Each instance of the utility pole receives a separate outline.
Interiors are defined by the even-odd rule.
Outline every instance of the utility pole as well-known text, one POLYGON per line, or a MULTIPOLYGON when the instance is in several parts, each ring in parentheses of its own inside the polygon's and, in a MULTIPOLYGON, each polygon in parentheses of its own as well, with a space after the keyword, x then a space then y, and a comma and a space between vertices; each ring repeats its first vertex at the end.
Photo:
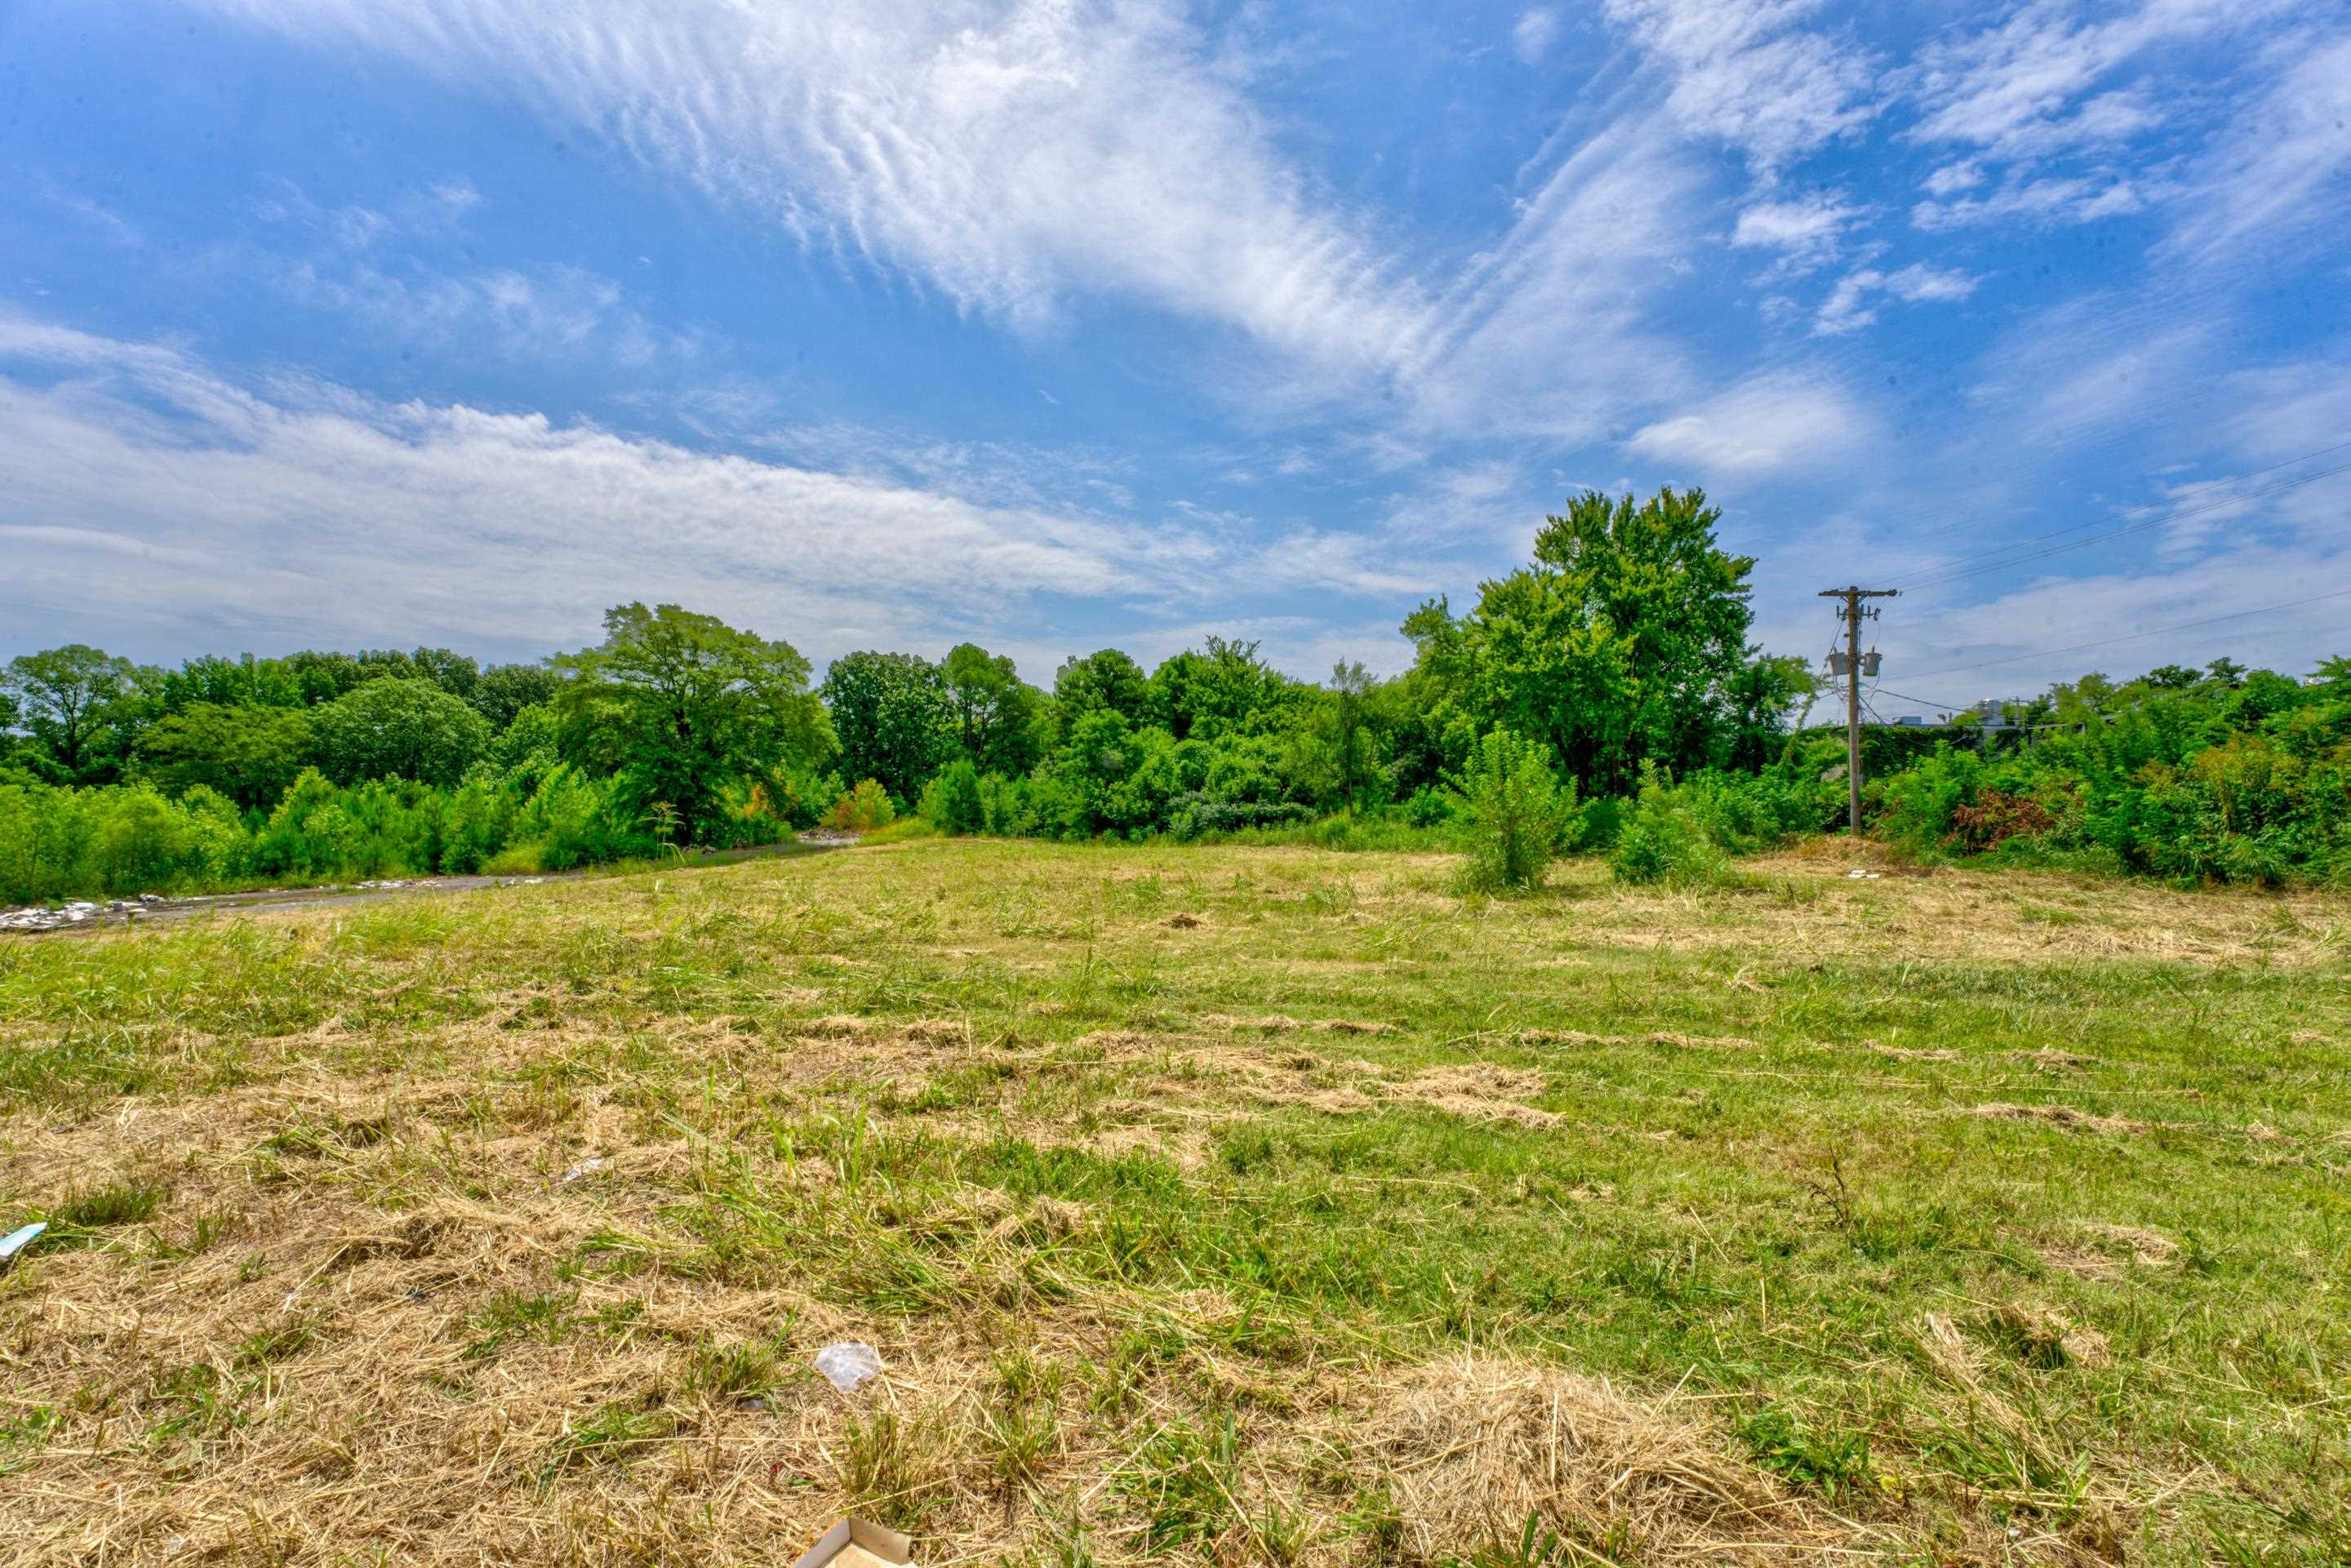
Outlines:
POLYGON ((1860 697, 1859 684, 1865 666, 1858 636, 1863 618, 1876 619, 1879 612, 1865 608, 1865 600, 1896 597, 1898 590, 1866 590, 1852 586, 1821 591, 1820 596, 1843 601, 1840 612, 1846 629, 1845 673, 1848 678, 1848 755, 1849 835, 1858 837, 1861 794, 1860 697))

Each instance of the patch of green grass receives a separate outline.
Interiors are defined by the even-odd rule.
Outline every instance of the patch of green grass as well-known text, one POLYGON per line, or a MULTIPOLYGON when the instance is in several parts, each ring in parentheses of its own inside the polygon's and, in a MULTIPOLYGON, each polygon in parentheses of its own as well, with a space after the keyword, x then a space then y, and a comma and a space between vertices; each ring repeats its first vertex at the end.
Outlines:
POLYGON ((274 1328, 256 1330, 246 1337, 235 1356, 235 1364, 242 1368, 259 1368, 295 1356, 317 1343, 319 1336, 317 1328, 308 1322, 295 1321, 274 1328))
MULTIPOLYGON (((346 1076, 345 1104, 407 1074, 454 1083, 383 1121, 256 1126, 282 1186, 264 1203, 552 1202, 587 1218, 548 1289, 486 1298, 437 1286, 470 1362, 582 1335, 653 1336, 641 1302, 680 1289, 801 1294, 917 1344, 978 1322, 1014 1325, 968 1409, 848 1409, 826 1448, 844 1491, 901 1523, 940 1518, 943 1463, 1010 1510, 1064 1509, 1046 1533, 1065 1559, 1380 1552, 1403 1525, 1364 1479, 1269 1491, 1250 1444, 1321 1368, 1478 1352, 1567 1365, 1638 1394, 1700 1393, 1724 1448, 1837 1510, 1896 1514, 1922 1540, 2144 1518, 2128 1549, 2147 1563, 2325 1561, 2351 1509, 2338 1421, 2351 1375, 2351 1204, 2341 1181, 2351 1120, 2351 900, 2179 891, 2022 870, 1845 881, 1837 856, 1749 862, 1750 890, 1627 889, 1593 862, 1562 862, 1539 897, 1460 899, 1446 862, 1313 848, 1050 845, 936 838, 891 847, 290 916, 0 947, 0 1106, 82 1129, 95 1173, 141 1158, 110 1107, 124 1095, 196 1099, 281 1076, 346 1076), (560 1188, 542 1151, 517 1185, 492 1151, 580 1147, 591 1115, 676 1155, 560 1188), (1047 1319, 1098 1328, 1093 1352, 1047 1364, 1024 1326, 1047 1319), (1065 1480, 1095 1444, 1122 1464, 1065 1480)), ((692 1340, 676 1352, 679 1385, 724 1405, 804 1376, 779 1338, 692 1340)), ((149 1290, 222 1240, 241 1198, 97 1259, 149 1290)), ((624 1404, 593 1416, 553 1451, 554 1474, 646 1450, 669 1418, 624 1404)), ((91 1239, 166 1215, 161 1186, 93 1186, 59 1229, 91 1239)), ((1479 1563, 1632 1559, 1630 1542, 1516 1534, 1512 1521, 1479 1563)), ((266 1378, 299 1379, 298 1359, 231 1336, 208 1359, 266 1378)), ((266 1234, 237 1230, 275 1293, 309 1271, 266 1234)))
POLYGON ((1866 1433, 1848 1430, 1825 1430, 1802 1422, 1788 1411, 1770 1407, 1749 1415, 1737 1424, 1736 1432, 1761 1466, 1797 1486, 1815 1489, 1833 1500, 1868 1488, 1875 1479, 1866 1433))
POLYGON ((862 1416, 852 1416, 844 1423, 835 1461, 838 1484, 856 1506, 879 1521, 902 1530, 915 1527, 936 1502, 945 1488, 933 1457, 937 1437, 925 1422, 881 1408, 862 1416))
POLYGON ((94 1237, 98 1232, 151 1220, 158 1214, 169 1190, 162 1181, 139 1176, 108 1180, 71 1190, 46 1217, 54 1228, 57 1239, 94 1237))
POLYGON ((478 1335, 466 1344, 462 1354, 467 1362, 493 1359, 507 1343, 516 1341, 533 1341, 548 1343, 559 1343, 574 1326, 568 1313, 578 1299, 575 1292, 538 1292, 527 1295, 519 1291, 502 1291, 493 1295, 470 1322, 478 1335))
POLYGON ((152 1403, 165 1413, 151 1430, 151 1437, 157 1442, 196 1440, 216 1437, 246 1424, 249 1418, 241 1403, 249 1390, 208 1364, 195 1363, 164 1370, 156 1380, 151 1397, 152 1403))
POLYGON ((1061 1437, 1061 1402, 1064 1374, 1060 1366, 1044 1363, 1029 1352, 1017 1352, 995 1358, 993 1385, 979 1409, 980 1434, 998 1479, 1008 1487, 1020 1487, 1036 1479, 1058 1448, 1061 1437))
POLYGON ((782 1348, 775 1340, 721 1341, 707 1335, 698 1335, 688 1348, 681 1379, 685 1388, 721 1401, 746 1399, 764 1395, 782 1382, 786 1374, 782 1348))
POLYGON ((0 1419, 0 1476, 5 1476, 28 1463, 35 1453, 50 1440, 62 1423, 62 1416, 53 1406, 34 1406, 0 1419))
POLYGON ((663 1408, 645 1408, 611 1402, 600 1407, 585 1420, 569 1428, 551 1447, 541 1470, 542 1484, 567 1470, 592 1466, 624 1465, 676 1431, 678 1424, 674 1413, 663 1408))
POLYGON ((1155 1553, 1199 1543, 1204 1545, 1239 1521, 1237 1495, 1241 1445, 1237 1426, 1229 1412, 1165 1424, 1144 1444, 1119 1481, 1120 1490, 1144 1521, 1144 1544, 1155 1553))

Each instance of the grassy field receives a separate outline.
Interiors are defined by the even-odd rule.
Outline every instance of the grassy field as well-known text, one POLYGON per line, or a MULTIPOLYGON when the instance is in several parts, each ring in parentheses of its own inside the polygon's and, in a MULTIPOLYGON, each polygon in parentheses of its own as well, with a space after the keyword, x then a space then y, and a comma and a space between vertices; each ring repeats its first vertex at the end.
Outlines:
POLYGON ((56 1228, 0 1281, 0 1563, 779 1563, 852 1507, 919 1534, 925 1563, 2346 1563, 2351 1544, 2351 902, 1941 871, 1854 880, 1836 845, 1749 864, 1750 886, 1687 894, 1624 890, 1583 862, 1527 900, 1462 899, 1444 857, 928 841, 731 866, 0 944, 0 1229, 41 1214, 56 1228), (847 1337, 880 1347, 883 1378, 843 1397, 810 1368, 818 1347, 847 1337))

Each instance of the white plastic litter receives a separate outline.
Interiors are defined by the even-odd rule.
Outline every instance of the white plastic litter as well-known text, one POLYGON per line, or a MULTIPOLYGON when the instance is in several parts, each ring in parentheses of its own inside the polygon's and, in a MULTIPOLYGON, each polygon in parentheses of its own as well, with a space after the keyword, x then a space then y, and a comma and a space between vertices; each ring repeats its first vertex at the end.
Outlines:
POLYGON ((610 1161, 603 1157, 594 1157, 576 1164, 568 1169, 561 1179, 564 1185, 569 1185, 605 1168, 610 1161))
POLYGON ((0 1262, 12 1259, 47 1229, 47 1221, 39 1221, 24 1226, 0 1240, 0 1262))
POLYGON ((814 1356, 814 1366, 840 1393, 850 1394, 879 1375, 882 1370, 881 1357, 874 1347, 862 1342, 844 1341, 826 1344, 814 1356))
POLYGON ((1879 880, 1881 873, 1856 869, 1847 872, 1847 880, 1879 880))

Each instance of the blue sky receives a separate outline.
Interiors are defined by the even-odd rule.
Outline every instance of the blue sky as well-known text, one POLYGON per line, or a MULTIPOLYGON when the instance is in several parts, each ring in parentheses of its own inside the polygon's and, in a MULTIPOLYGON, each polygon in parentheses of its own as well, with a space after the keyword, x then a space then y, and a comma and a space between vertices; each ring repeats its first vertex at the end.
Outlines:
POLYGON ((1700 484, 1723 506, 1728 542, 1757 558, 1758 635, 1775 651, 1819 654, 1832 628, 1817 590, 1851 580, 1911 588, 1877 627, 1888 688, 1939 703, 2225 653, 2296 671, 2351 645, 2348 596, 2055 657, 2011 658, 2350 589, 2351 402, 2351 18, 2340 5, 2220 0, 1844 8, 1796 0, 1356 6, 1051 0, 914 5, 595 0, 16 0, 0 26, 0 655, 74 638, 139 656, 431 643, 506 659, 590 643, 607 603, 674 599, 828 656, 977 640, 1045 680, 1063 655, 1116 643, 1151 662, 1212 632, 1254 639, 1294 674, 1408 660, 1396 623, 1424 596, 1469 602, 1573 490, 1700 484))

